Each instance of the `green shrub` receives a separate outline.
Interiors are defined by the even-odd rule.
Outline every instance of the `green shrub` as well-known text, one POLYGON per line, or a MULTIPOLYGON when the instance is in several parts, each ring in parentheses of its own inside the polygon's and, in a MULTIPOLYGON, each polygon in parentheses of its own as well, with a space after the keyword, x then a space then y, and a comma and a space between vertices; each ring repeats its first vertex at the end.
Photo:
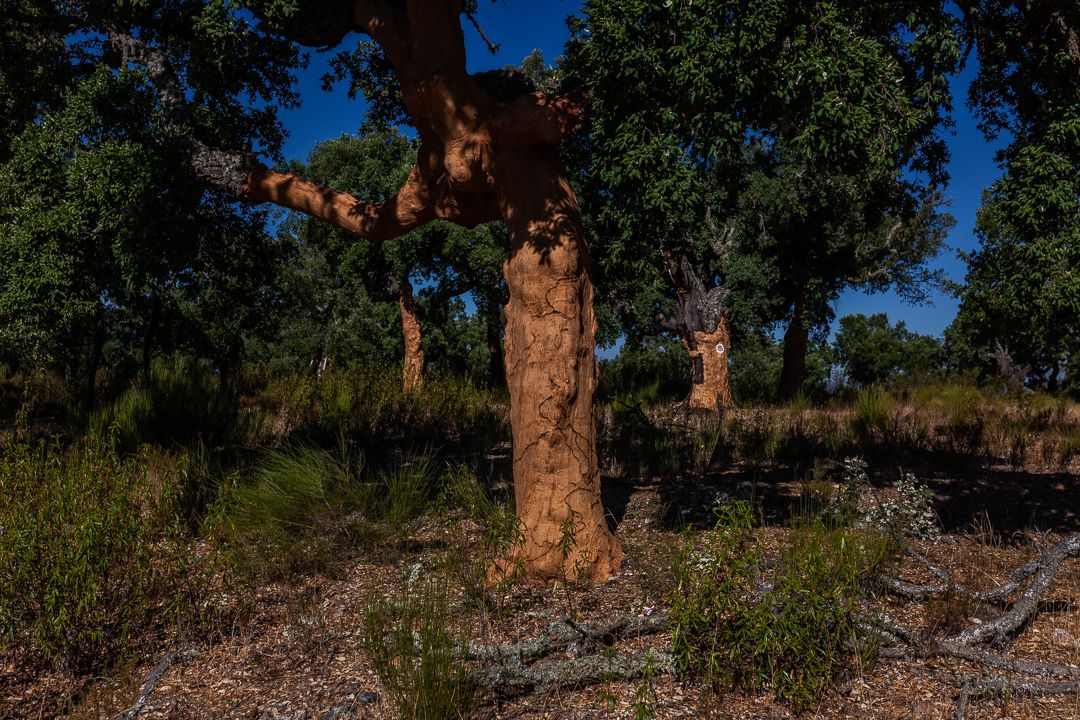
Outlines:
POLYGON ((353 462, 343 448, 335 454, 311 445, 299 444, 266 452, 246 478, 237 472, 230 480, 216 510, 223 516, 224 540, 238 551, 233 555, 242 569, 273 577, 314 570, 332 570, 344 542, 371 547, 407 538, 410 523, 427 511, 434 491, 435 465, 431 452, 415 452, 401 455, 383 472, 364 471, 360 462, 353 462))
POLYGON ((432 494, 435 469, 432 452, 426 451, 397 458, 390 468, 380 474, 378 484, 383 493, 379 516, 389 527, 397 531, 404 529, 407 524, 424 513, 432 494))
POLYGON ((403 583, 397 600, 387 600, 372 594, 367 599, 364 616, 364 643, 368 658, 400 717, 406 720, 449 720, 468 717, 473 705, 474 689, 469 682, 461 650, 467 642, 466 631, 454 629, 448 604, 448 586, 439 580, 422 581, 418 588, 403 583))
POLYGON ((715 690, 738 688, 753 690, 770 683, 779 697, 799 711, 810 706, 848 670, 862 641, 858 633, 859 576, 884 561, 889 547, 880 536, 838 527, 808 513, 796 518, 770 585, 764 581, 762 553, 754 544, 750 506, 740 502, 722 508, 715 529, 705 537, 705 548, 697 551, 689 540, 676 565, 676 587, 671 596, 672 644, 676 669, 684 676, 700 679, 715 690))
POLYGON ((115 432, 124 448, 131 450, 148 443, 164 446, 202 442, 211 445, 225 442, 235 430, 238 413, 237 397, 222 385, 209 364, 181 357, 168 361, 155 362, 148 378, 141 378, 114 401, 91 415, 88 423, 91 432, 99 435, 115 432))
POLYGON ((146 626, 159 603, 169 599, 173 586, 169 573, 178 558, 167 487, 150 485, 142 456, 127 459, 117 453, 114 442, 88 436, 80 447, 66 454, 56 443, 12 443, 0 457, 0 641, 39 660, 84 669, 104 664, 132 632, 146 626))
POLYGON ((879 386, 871 386, 861 390, 856 397, 849 425, 851 431, 855 439, 866 447, 884 443, 890 436, 895 403, 890 395, 879 386))
POLYGON ((326 567, 336 541, 351 528, 371 527, 370 513, 376 488, 361 481, 347 459, 309 445, 297 445, 285 449, 268 451, 255 466, 248 481, 235 474, 221 500, 227 537, 238 552, 234 554, 242 568, 272 576, 285 575, 314 568, 326 567))
POLYGON ((403 443, 442 446, 454 445, 485 446, 506 432, 503 397, 494 391, 478 387, 467 380, 450 376, 427 376, 421 393, 404 393, 399 370, 366 368, 328 372, 319 377, 300 375, 281 377, 270 382, 257 402, 276 419, 277 436, 295 433, 321 442, 344 436, 359 443, 368 453, 382 453, 403 443))
POLYGON ((946 418, 940 428, 945 450, 959 455, 973 456, 982 449, 986 423, 983 397, 977 388, 962 385, 946 387, 941 396, 945 406, 946 418))

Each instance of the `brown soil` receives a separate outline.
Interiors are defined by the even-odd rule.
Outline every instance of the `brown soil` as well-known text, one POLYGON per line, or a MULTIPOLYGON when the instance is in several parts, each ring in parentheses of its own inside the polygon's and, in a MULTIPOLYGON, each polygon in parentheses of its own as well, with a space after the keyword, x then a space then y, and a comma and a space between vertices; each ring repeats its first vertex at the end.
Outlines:
MULTIPOLYGON (((194 645, 198 654, 166 671, 139 718, 395 718, 395 714, 362 648, 362 609, 369 590, 392 595, 409 576, 423 578, 434 574, 448 548, 477 544, 480 528, 460 517, 432 523, 416 532, 408 550, 346 558, 333 578, 319 576, 266 586, 251 594, 238 588, 223 588, 210 602, 228 606, 250 602, 251 612, 245 621, 223 628, 217 641, 200 634, 167 644, 144 637, 145 653, 97 678, 77 678, 62 672, 38 673, 9 661, 0 665, 0 718, 110 717, 132 705, 144 680, 166 653, 194 645)), ((708 492, 732 487, 728 478, 684 488, 649 485, 612 487, 609 502, 622 518, 616 536, 628 552, 626 569, 608 583, 545 587, 516 584, 496 593, 497 612, 471 622, 476 639, 488 643, 516 642, 540 636, 550 623, 568 615, 586 623, 663 610, 677 538, 667 519, 681 502, 690 510, 706 510, 708 492)), ((856 671, 804 718, 952 718, 962 677, 987 677, 985 670, 960 660, 938 659, 882 660, 856 671)), ((575 689, 512 697, 483 696, 473 718, 588 718, 633 717, 634 704, 646 685, 640 681, 617 681, 575 689)), ((1033 623, 1006 649, 1012 659, 1080 664, 1080 561, 1069 561, 1033 623)), ((968 533, 948 535, 943 542, 919 544, 917 548, 963 583, 976 587, 990 587, 1032 556, 1022 537, 968 533)), ((653 680, 655 718, 788 718, 794 715, 766 690, 750 696, 735 693, 715 696, 665 675, 653 680)), ((1036 718, 1048 720, 1080 717, 1080 694, 1031 698, 1017 697, 974 701, 967 718, 1036 718)), ((889 613, 916 628, 938 621, 943 613, 920 604, 895 602, 889 613)), ((762 503, 794 503, 804 488, 798 482, 775 481, 758 497, 762 503)), ((622 641, 619 650, 659 648, 670 642, 666 635, 622 641)), ((759 531, 765 550, 775 549, 787 530, 773 524, 759 531)), ((932 580, 920 566, 909 561, 899 574, 914 583, 932 580)), ((453 608, 465 616, 462 596, 453 598, 453 608)))

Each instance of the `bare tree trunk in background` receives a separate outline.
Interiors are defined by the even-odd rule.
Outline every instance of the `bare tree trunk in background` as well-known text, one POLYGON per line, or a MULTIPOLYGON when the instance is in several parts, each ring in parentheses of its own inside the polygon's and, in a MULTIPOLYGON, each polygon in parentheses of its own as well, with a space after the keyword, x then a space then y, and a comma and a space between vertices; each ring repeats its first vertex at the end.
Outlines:
POLYGON ((691 408, 715 411, 734 406, 730 386, 728 360, 731 345, 730 336, 730 320, 725 316, 721 316, 714 332, 696 330, 692 332, 692 343, 684 339, 682 344, 692 359, 692 383, 688 403, 691 408))
POLYGON ((399 284, 398 302, 400 311, 404 342, 403 377, 403 387, 406 392, 418 392, 423 388, 425 356, 422 347, 422 335, 418 310, 415 300, 411 283, 406 275, 399 284))
POLYGON ((792 401, 798 394, 806 377, 806 357, 808 345, 808 329, 805 324, 805 295, 800 292, 794 301, 792 318, 784 337, 783 356, 783 364, 778 393, 780 402, 792 401))

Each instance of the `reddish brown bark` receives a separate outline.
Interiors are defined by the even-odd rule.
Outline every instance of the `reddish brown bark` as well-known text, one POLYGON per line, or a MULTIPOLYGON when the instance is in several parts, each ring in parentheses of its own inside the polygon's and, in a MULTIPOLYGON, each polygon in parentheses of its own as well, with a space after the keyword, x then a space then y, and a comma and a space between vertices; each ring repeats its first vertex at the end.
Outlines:
POLYGON ((513 436, 516 504, 525 528, 525 543, 517 558, 531 578, 557 578, 567 575, 604 579, 619 569, 623 553, 608 529, 600 496, 600 480, 595 449, 596 434, 592 400, 597 381, 594 335, 593 291, 578 205, 553 147, 538 146, 505 152, 499 156, 494 173, 503 211, 510 233, 511 251, 504 270, 511 298, 506 308, 506 359, 513 436))
POLYGON ((688 403, 691 408, 715 411, 733 406, 729 380, 728 360, 730 349, 730 335, 728 317, 721 317, 714 332, 694 331, 689 342, 684 339, 683 344, 693 362, 691 390, 688 403))
POLYGON ((399 306, 401 318, 404 342, 403 377, 403 387, 406 392, 418 392, 422 389, 423 383, 424 353, 422 347, 422 336, 418 310, 410 281, 406 276, 399 284, 399 306))
MULTIPOLYGON (((619 569, 623 553, 608 528, 601 502, 593 410, 597 371, 594 348, 593 291, 579 208, 556 151, 556 144, 582 121, 581 96, 528 93, 498 101, 466 72, 460 0, 409 0, 393 5, 373 0, 356 0, 350 17, 337 12, 322 15, 318 26, 297 25, 295 40, 317 45, 335 44, 352 28, 368 34, 383 47, 399 78, 404 105, 421 138, 416 166, 395 199, 372 204, 257 165, 249 169, 242 194, 251 201, 269 201, 316 216, 369 239, 384 241, 439 217, 467 227, 501 218, 509 227, 511 247, 504 271, 509 288, 505 349, 514 449, 513 469, 518 513, 524 525, 525 543, 502 566, 520 566, 534 579, 543 580, 579 576, 602 580, 619 569)), ((298 16, 306 16, 303 1, 298 16)))

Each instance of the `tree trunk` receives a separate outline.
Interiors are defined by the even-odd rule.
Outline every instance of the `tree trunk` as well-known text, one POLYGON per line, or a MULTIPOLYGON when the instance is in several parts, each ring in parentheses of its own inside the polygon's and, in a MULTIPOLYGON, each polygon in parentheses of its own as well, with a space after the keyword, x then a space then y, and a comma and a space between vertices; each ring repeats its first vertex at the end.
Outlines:
POLYGON ((409 279, 406 275, 401 281, 399 287, 399 305, 401 317, 404 341, 403 380, 403 387, 406 392, 418 392, 422 389, 423 383, 424 355, 422 347, 422 337, 418 311, 409 279))
POLYGON ((151 315, 146 328, 143 340, 142 372, 145 378, 149 379, 152 368, 152 359, 154 344, 160 322, 161 312, 162 311, 161 302, 156 296, 150 301, 153 303, 151 315))
POLYGON ((516 507, 524 528, 524 544, 503 569, 521 565, 529 578, 545 580, 570 577, 605 578, 619 570, 623 552, 609 530, 601 502, 592 399, 597 382, 592 282, 589 273, 589 257, 582 233, 580 211, 555 149, 547 145, 503 150, 495 170, 501 208, 510 232, 510 255, 503 268, 511 297, 506 308, 506 375, 510 394, 516 507))
POLYGON ((489 357, 489 374, 492 387, 505 387, 505 359, 502 340, 500 322, 501 318, 496 306, 492 310, 486 313, 485 321, 486 325, 486 334, 489 357))
POLYGON ((693 331, 689 342, 684 339, 683 344, 692 360, 692 378, 691 391, 688 401, 690 408, 714 411, 733 406, 729 380, 728 360, 731 346, 728 317, 722 316, 713 332, 693 331))
MULTIPOLYGON (((619 569, 623 552, 608 529, 601 501, 592 403, 597 377, 594 343, 593 292, 578 206, 558 156, 557 144, 582 125, 586 97, 580 92, 548 94, 505 83, 505 73, 468 74, 461 18, 466 4, 439 0, 406 0, 402 2, 332 3, 314 19, 300 11, 286 32, 300 43, 320 47, 336 45, 353 29, 370 35, 393 65, 400 84, 402 102, 419 135, 417 163, 396 195, 368 202, 265 167, 247 153, 213 149, 191 138, 192 166, 201 177, 252 202, 270 202, 309 214, 375 242, 397 237, 439 218, 468 228, 502 218, 510 230, 510 255, 503 269, 509 286, 505 348, 514 448, 514 480, 518 514, 524 526, 524 544, 506 564, 520 564, 532 579, 547 580, 576 575, 603 580, 619 569)), ((191 113, 180 77, 173 72, 164 51, 129 35, 112 32, 108 41, 120 63, 145 65, 166 109, 168 122, 181 128, 190 124, 191 113)))
POLYGON ((808 344, 808 330, 805 324, 804 313, 805 300, 800 296, 794 301, 792 318, 784 337, 783 364, 779 388, 779 399, 783 402, 791 401, 798 395, 806 376, 806 356, 808 344))
POLYGON ((84 396, 84 402, 88 411, 93 411, 97 405, 97 375, 103 359, 103 351, 105 340, 105 333, 103 313, 99 305, 94 321, 93 337, 91 350, 85 379, 84 396))

